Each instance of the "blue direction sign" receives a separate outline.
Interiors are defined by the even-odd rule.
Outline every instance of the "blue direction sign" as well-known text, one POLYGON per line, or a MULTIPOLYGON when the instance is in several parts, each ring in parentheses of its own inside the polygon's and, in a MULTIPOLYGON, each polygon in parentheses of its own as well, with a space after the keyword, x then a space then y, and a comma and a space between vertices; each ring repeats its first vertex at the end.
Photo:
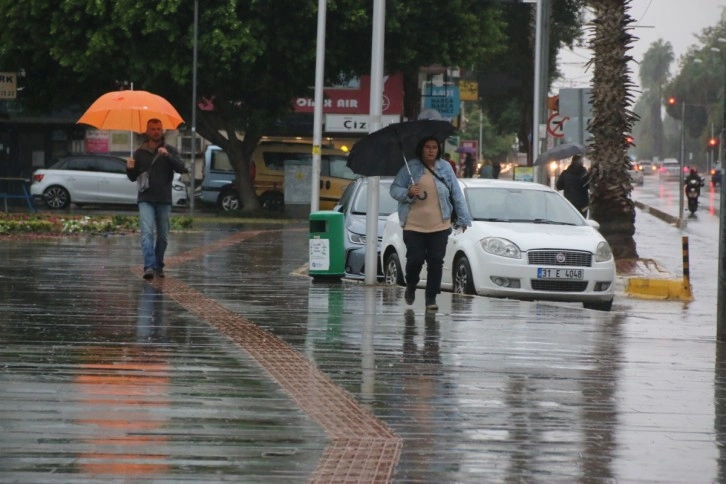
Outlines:
POLYGON ((424 103, 423 109, 435 109, 445 118, 454 118, 460 114, 460 98, 459 87, 453 84, 437 85, 426 83, 423 94, 424 103))

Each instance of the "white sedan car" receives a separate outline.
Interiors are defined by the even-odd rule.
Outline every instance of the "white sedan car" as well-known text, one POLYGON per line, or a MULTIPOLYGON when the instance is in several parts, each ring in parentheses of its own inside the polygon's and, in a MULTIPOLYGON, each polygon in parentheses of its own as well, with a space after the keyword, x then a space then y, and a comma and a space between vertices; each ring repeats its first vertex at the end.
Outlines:
MULTIPOLYGON (((81 154, 68 156, 60 159, 49 168, 36 170, 33 174, 33 179, 30 189, 31 195, 36 202, 41 201, 50 209, 62 209, 73 203, 79 206, 83 204, 136 204, 138 193, 137 184, 129 180, 126 174, 126 160, 121 157, 99 154, 81 154)), ((186 186, 180 180, 180 175, 175 173, 172 185, 172 206, 185 206, 188 201, 186 186)))
MULTIPOLYGON (((596 222, 587 220, 561 195, 545 185, 529 182, 481 179, 460 179, 474 223, 466 232, 454 231, 449 238, 443 267, 442 289, 459 293, 530 300, 549 300, 573 302, 582 302, 585 308, 607 311, 611 309, 614 296, 615 262, 610 246, 598 231, 596 222)), ((397 213, 393 213, 386 221, 383 233, 381 260, 386 283, 404 285, 405 278, 406 251, 397 213)), ((425 287, 426 268, 422 270, 420 286, 425 287)))

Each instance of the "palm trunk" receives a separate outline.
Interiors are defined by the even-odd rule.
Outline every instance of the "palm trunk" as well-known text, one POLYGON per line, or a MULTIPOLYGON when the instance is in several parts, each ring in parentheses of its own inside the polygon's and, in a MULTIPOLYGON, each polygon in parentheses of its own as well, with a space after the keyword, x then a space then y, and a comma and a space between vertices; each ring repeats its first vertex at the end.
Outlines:
POLYGON ((592 98, 592 117, 587 125, 594 138, 588 148, 588 155, 592 163, 590 174, 591 198, 590 210, 593 218, 600 224, 600 231, 610 244, 616 259, 632 259, 638 257, 633 237, 635 230, 635 207, 630 195, 632 187, 628 173, 629 163, 627 152, 629 145, 626 139, 632 131, 632 126, 637 117, 631 110, 633 97, 630 92, 633 87, 628 66, 631 57, 628 53, 633 38, 628 29, 633 20, 628 14, 630 0, 589 0, 595 15, 590 29, 592 33, 590 44, 594 56, 591 62, 594 66, 592 98))

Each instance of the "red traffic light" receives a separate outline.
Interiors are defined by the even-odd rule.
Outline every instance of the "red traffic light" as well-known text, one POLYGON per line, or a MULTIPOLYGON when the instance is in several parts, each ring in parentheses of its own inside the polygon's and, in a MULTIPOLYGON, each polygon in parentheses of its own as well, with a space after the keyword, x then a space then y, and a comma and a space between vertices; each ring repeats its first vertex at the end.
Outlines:
POLYGON ((677 99, 674 97, 672 96, 667 99, 668 106, 669 105, 673 106, 677 104, 677 99))
POLYGON ((718 139, 716 138, 709 138, 708 142, 708 146, 711 147, 716 147, 718 144, 718 139))
POLYGON ((626 138, 625 139, 627 144, 632 145, 634 141, 634 138, 631 136, 626 136, 626 138))

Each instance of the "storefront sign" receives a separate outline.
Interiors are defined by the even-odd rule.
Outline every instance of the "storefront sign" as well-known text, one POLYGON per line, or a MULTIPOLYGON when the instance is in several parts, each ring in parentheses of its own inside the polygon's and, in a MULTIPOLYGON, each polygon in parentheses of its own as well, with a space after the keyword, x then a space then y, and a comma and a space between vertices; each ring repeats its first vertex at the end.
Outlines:
POLYGON ((12 72, 0 72, 0 99, 16 99, 17 89, 17 78, 16 73, 12 72))
MULTIPOLYGON (((370 103, 370 76, 361 76, 358 87, 351 88, 344 87, 328 87, 324 88, 323 110, 325 114, 333 114, 368 115, 370 103)), ((403 111, 403 78, 401 73, 384 77, 384 84, 382 104, 382 114, 387 115, 401 115, 403 111)), ((314 99, 304 97, 293 99, 295 113, 314 113, 314 99)))
MULTIPOLYGON (((368 133, 370 130, 370 117, 367 115, 348 115, 326 114, 324 123, 326 132, 355 133, 368 133)), ((381 117, 381 128, 382 128, 394 123, 400 122, 400 115, 385 115, 381 117)))
POLYGON ((84 149, 88 153, 109 153, 109 133, 107 132, 94 130, 90 130, 86 132, 84 149))

